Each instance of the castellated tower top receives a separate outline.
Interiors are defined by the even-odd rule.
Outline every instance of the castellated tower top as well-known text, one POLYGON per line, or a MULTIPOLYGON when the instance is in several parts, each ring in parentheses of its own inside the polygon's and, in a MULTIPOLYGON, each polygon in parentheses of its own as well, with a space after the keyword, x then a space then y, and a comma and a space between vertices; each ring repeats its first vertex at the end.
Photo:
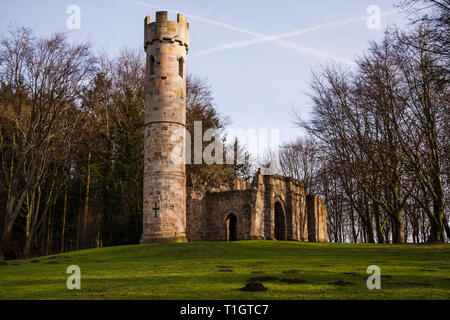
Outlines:
POLYGON ((189 25, 187 22, 186 17, 181 14, 177 14, 177 21, 168 21, 168 15, 167 11, 160 11, 156 13, 156 22, 151 22, 150 16, 146 16, 144 23, 145 32, 144 33, 144 48, 147 52, 147 46, 151 44, 156 41, 163 42, 169 42, 173 43, 176 42, 185 47, 187 52, 189 48, 189 25))

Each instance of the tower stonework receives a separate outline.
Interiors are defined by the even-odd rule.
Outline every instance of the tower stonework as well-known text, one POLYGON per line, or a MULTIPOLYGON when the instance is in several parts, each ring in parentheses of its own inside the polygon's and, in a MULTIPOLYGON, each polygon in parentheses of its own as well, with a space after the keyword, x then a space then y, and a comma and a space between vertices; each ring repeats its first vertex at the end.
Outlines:
POLYGON ((186 56, 189 46, 189 27, 184 16, 178 13, 177 21, 168 21, 167 11, 156 12, 156 22, 151 22, 149 17, 145 17, 144 30, 144 48, 146 52, 146 93, 144 109, 145 118, 144 137, 144 168, 143 199, 143 234, 140 243, 187 241, 186 234, 186 181, 185 158, 186 96, 186 56))

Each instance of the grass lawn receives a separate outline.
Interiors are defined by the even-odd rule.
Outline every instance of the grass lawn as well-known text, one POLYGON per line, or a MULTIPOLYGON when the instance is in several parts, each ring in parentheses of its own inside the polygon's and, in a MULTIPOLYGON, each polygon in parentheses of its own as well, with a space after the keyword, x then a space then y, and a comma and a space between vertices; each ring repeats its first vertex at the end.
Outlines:
POLYGON ((406 245, 332 244, 268 241, 245 241, 228 243, 204 242, 155 244, 123 246, 85 250, 25 260, 8 261, 8 265, 0 265, 0 299, 215 299, 446 299, 450 299, 450 245, 406 245), (81 269, 81 290, 68 290, 66 286, 66 268, 70 265, 78 265, 81 269), (368 290, 366 284, 367 277, 366 268, 370 265, 378 265, 382 271, 381 290, 368 290), (245 286, 250 278, 263 276, 279 278, 261 282, 269 290, 261 292, 247 292, 238 290, 245 286), (279 279, 305 279, 307 283, 289 283, 279 279), (340 286, 333 283, 338 281, 348 286, 340 286))

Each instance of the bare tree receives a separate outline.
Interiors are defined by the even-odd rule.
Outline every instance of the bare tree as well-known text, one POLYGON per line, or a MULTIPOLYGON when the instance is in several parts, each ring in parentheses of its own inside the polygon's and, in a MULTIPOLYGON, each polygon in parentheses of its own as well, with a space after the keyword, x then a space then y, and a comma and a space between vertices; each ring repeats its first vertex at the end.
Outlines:
POLYGON ((409 165, 419 183, 420 192, 415 192, 411 194, 427 215, 431 226, 429 242, 444 242, 444 197, 442 175, 442 149, 443 141, 447 140, 448 136, 442 134, 442 129, 445 125, 445 115, 450 112, 449 89, 448 82, 445 75, 440 67, 441 55, 436 55, 429 49, 432 45, 434 39, 428 29, 420 26, 415 33, 398 35, 395 48, 396 58, 396 63, 404 80, 402 90, 397 93, 403 104, 407 109, 400 115, 401 119, 397 122, 395 128, 400 139, 404 159, 409 165))
POLYGON ((358 68, 352 73, 337 66, 325 67, 313 76, 311 98, 314 105, 313 119, 307 123, 297 117, 297 123, 322 142, 329 162, 323 165, 335 168, 340 187, 345 191, 352 242, 359 238, 370 243, 375 241, 374 225, 378 242, 385 242, 388 231, 392 233, 392 242, 402 243, 409 237, 418 241, 419 236, 429 242, 445 242, 444 230, 449 233, 445 209, 446 204, 445 191, 449 189, 445 183, 443 165, 448 162, 448 137, 449 91, 447 74, 442 67, 442 55, 433 51, 435 37, 426 27, 420 25, 415 32, 401 34, 396 30, 388 31, 381 43, 372 42, 368 53, 358 60, 358 68), (385 223, 390 220, 390 229, 385 223))
POLYGON ((318 142, 314 139, 310 137, 301 138, 301 137, 293 142, 285 144, 281 146, 279 156, 280 168, 283 175, 302 181, 307 189, 312 194, 317 193, 318 189, 317 182, 317 176, 320 169, 319 148, 318 142))
MULTIPOLYGON (((409 11, 410 19, 413 24, 425 25, 429 31, 429 42, 425 49, 422 45, 422 50, 426 50, 431 53, 439 55, 441 60, 439 66, 448 74, 450 70, 449 68, 450 56, 450 40, 448 35, 450 34, 450 0, 402 0, 399 5, 409 11)), ((412 43, 410 44, 414 46, 416 44, 412 43)))

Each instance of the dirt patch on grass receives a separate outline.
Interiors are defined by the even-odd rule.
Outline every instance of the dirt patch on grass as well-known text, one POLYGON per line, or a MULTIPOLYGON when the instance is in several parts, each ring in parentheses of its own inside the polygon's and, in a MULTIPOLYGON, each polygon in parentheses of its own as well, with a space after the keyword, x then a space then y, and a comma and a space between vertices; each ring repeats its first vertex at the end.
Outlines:
POLYGON ((238 290, 249 292, 260 292, 269 290, 261 283, 255 282, 250 282, 246 284, 246 286, 238 290))
POLYGON ((342 280, 337 280, 339 281, 328 283, 336 286, 346 287, 348 286, 352 286, 355 284, 351 282, 347 282, 342 280))
POLYGON ((96 263, 100 263, 107 262, 105 260, 96 260, 96 263))
POLYGON ((284 274, 295 274, 299 273, 299 270, 293 269, 291 270, 287 270, 281 272, 284 274))
POLYGON ((287 283, 292 284, 305 284, 310 283, 306 280, 300 279, 281 279, 278 281, 287 283))
POLYGON ((253 271, 250 273, 255 274, 263 274, 266 272, 264 271, 253 271))
POLYGON ((411 282, 392 282, 388 283, 384 283, 388 285, 409 286, 416 286, 431 287, 431 284, 427 283, 411 282))
POLYGON ((219 272, 233 272, 232 268, 234 267, 230 266, 217 266, 218 269, 219 267, 219 272))
POLYGON ((343 274, 345 275, 358 277, 361 276, 359 273, 351 272, 344 272, 343 274))
POLYGON ((250 282, 254 282, 271 281, 275 281, 279 279, 277 277, 269 276, 263 276, 261 277, 255 277, 248 280, 250 282))
POLYGON ((381 279, 391 279, 395 277, 391 275, 381 275, 381 279))
POLYGON ((50 262, 45 262, 45 264, 57 264, 60 262, 54 261, 48 261, 50 262))
POLYGON ((410 282, 409 282, 405 282, 400 284, 405 285, 418 286, 431 287, 431 284, 427 283, 410 282))
POLYGON ((31 260, 30 263, 38 263, 41 261, 37 260, 31 260))
POLYGON ((437 272, 437 270, 429 269, 422 269, 418 271, 429 272, 437 272))
POLYGON ((4 265, 8 265, 8 263, 3 261, 0 261, 0 266, 4 265))

